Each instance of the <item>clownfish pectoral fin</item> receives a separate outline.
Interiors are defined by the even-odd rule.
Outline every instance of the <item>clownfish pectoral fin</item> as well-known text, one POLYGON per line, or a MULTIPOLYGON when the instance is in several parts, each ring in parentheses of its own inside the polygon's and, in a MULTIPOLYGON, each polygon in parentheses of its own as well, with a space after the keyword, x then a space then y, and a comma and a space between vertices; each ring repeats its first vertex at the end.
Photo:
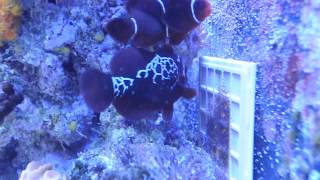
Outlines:
POLYGON ((108 107, 111 103, 113 99, 113 94, 114 94, 112 78, 110 74, 106 74, 98 70, 94 69, 88 69, 88 70, 84 72, 81 76, 79 80, 79 84, 80 94, 83 96, 86 103, 93 111, 97 113, 101 112, 108 107))
POLYGON ((190 99, 194 97, 195 95, 196 97, 196 93, 197 94, 195 89, 194 88, 190 88, 184 87, 182 89, 182 97, 187 98, 185 99, 190 99))
POLYGON ((173 45, 177 45, 181 43, 184 39, 185 40, 188 34, 188 30, 187 32, 178 32, 171 30, 167 30, 169 31, 168 33, 169 43, 173 45))
POLYGON ((162 110, 163 119, 168 122, 168 121, 170 122, 173 116, 173 103, 171 103, 166 105, 165 105, 162 110))

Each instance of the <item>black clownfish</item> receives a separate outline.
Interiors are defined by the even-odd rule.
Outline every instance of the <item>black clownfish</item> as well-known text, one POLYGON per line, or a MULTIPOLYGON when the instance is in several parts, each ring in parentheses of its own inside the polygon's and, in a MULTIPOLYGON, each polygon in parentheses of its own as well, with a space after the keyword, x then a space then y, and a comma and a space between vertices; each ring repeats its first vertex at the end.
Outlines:
POLYGON ((152 113, 162 111, 165 120, 170 120, 172 117, 174 102, 181 97, 190 99, 196 95, 196 90, 185 87, 185 80, 182 63, 174 53, 171 47, 164 47, 155 53, 137 48, 131 48, 120 50, 113 58, 111 62, 111 74, 105 74, 98 70, 91 69, 82 74, 80 78, 80 93, 84 98, 88 106, 96 112, 101 112, 112 103, 120 114, 126 118, 132 120, 141 119, 147 117, 152 113))
POLYGON ((128 16, 124 17, 115 18, 108 22, 104 28, 106 32, 107 32, 116 40, 123 43, 128 43, 130 40, 135 47, 147 47, 151 46, 165 38, 165 29, 163 24, 152 16, 145 13, 145 12, 138 10, 132 10, 128 16))

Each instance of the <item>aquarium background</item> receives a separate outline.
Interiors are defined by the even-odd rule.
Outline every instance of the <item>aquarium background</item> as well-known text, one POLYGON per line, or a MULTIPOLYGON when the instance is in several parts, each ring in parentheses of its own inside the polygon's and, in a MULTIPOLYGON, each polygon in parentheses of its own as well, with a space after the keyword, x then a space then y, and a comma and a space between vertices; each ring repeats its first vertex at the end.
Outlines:
MULTIPOLYGON (((25 100, 0 122, 0 179, 7 180, 16 179, 29 162, 34 160, 52 163, 57 171, 73 179, 106 179, 119 178, 140 179, 144 178, 157 179, 220 179, 214 175, 219 163, 215 162, 210 138, 216 134, 203 134, 200 130, 198 97, 192 100, 180 100, 176 103, 171 132, 165 132, 162 118, 152 121, 145 119, 127 126, 112 106, 98 116, 88 109, 78 92, 78 77, 83 68, 94 67, 106 72, 110 71, 109 62, 113 54, 124 47, 103 32, 102 26, 107 20, 125 13, 122 0, 84 0, 80 1, 64 0, 0 0, 0 4, 8 2, 13 4, 10 10, 0 5, 0 82, 8 81, 12 83, 16 91, 23 94, 25 100)), ((254 179, 320 179, 320 135, 318 129, 320 118, 320 34, 320 0, 212 0, 213 14, 195 30, 175 49, 188 67, 188 82, 191 87, 198 88, 198 57, 204 55, 256 62, 258 68, 255 112, 254 171, 254 179)), ((224 118, 217 120, 221 122, 224 118)))

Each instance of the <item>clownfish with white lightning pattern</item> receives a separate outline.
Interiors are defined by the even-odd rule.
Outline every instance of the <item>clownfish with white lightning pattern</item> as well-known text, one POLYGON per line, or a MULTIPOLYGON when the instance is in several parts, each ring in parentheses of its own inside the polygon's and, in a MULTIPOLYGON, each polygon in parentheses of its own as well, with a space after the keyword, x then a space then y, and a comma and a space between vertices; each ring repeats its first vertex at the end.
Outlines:
POLYGON ((111 60, 111 74, 107 74, 95 69, 90 69, 81 75, 80 82, 80 92, 89 107, 96 112, 102 112, 112 103, 120 114, 129 120, 135 120, 145 118, 156 112, 162 112, 164 119, 171 120, 173 112, 173 104, 181 97, 189 99, 195 96, 197 92, 193 89, 186 86, 183 64, 174 53, 171 47, 166 46, 156 51, 156 53, 136 48, 129 48, 120 50, 111 60))

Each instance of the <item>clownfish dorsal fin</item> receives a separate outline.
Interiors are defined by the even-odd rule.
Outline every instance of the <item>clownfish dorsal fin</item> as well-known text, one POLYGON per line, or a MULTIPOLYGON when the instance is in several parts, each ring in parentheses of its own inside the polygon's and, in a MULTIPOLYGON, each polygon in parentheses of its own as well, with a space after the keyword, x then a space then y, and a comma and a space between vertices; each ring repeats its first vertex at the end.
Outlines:
POLYGON ((195 8, 194 7, 196 0, 191 0, 190 6, 192 14, 193 20, 198 24, 202 23, 201 22, 197 17, 195 13, 195 8))

